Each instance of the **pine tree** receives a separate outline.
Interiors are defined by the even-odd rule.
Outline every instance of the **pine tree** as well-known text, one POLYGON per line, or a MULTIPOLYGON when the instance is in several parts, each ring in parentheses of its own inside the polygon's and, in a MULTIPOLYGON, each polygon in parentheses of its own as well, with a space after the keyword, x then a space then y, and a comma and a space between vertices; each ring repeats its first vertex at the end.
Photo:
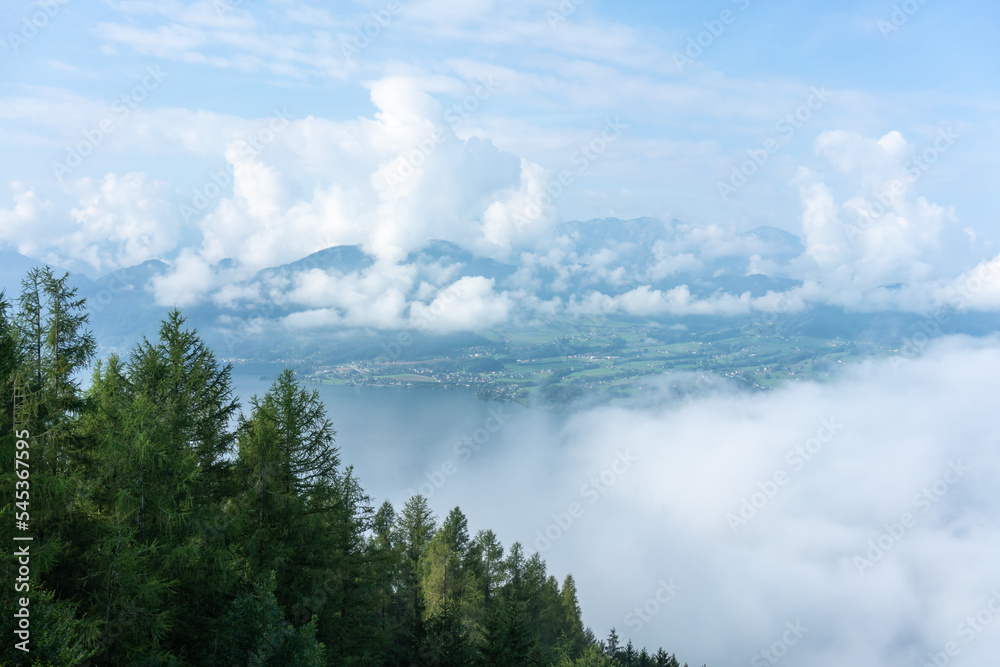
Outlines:
POLYGON ((326 647, 316 639, 316 620, 312 621, 297 629, 288 622, 275 597, 275 574, 271 572, 254 582, 245 584, 250 590, 240 594, 233 603, 222 624, 221 643, 223 647, 218 664, 236 667, 248 666, 261 667, 323 667, 326 663, 326 647))
POLYGON ((251 399, 251 414, 240 425, 238 476, 244 485, 242 531, 247 547, 245 557, 252 576, 275 570, 277 577, 277 599, 297 623, 317 618, 318 636, 331 651, 343 657, 365 653, 360 639, 370 634, 365 628, 377 618, 372 605, 377 596, 364 560, 367 547, 365 534, 371 525, 371 506, 351 469, 341 472, 338 450, 334 445, 335 432, 317 392, 303 389, 290 370, 284 370, 264 397, 251 399))
POLYGON ((20 353, 21 368, 17 381, 20 396, 19 419, 31 435, 32 527, 38 533, 33 561, 41 578, 53 590, 58 600, 74 567, 67 551, 71 535, 79 533, 85 520, 79 514, 79 500, 83 492, 79 471, 80 445, 75 426, 81 405, 76 373, 88 365, 95 352, 95 338, 85 329, 89 318, 83 309, 84 300, 76 297, 77 290, 68 286, 68 273, 57 279, 49 267, 31 269, 22 281, 22 290, 19 299, 20 310, 14 322, 20 353))
POLYGON ((402 571, 403 589, 408 597, 408 608, 405 614, 405 626, 413 645, 418 646, 422 643, 424 611, 423 596, 421 581, 421 561, 435 532, 436 521, 425 496, 417 495, 408 500, 397 518, 397 537, 403 549, 402 571))
POLYGON ((631 639, 629 639, 621 655, 621 660, 626 667, 633 667, 637 658, 637 654, 631 639))
POLYGON ((676 657, 669 655, 662 647, 657 650, 657 652, 654 657, 656 667, 680 667, 676 657))
POLYGON ((524 602, 526 598, 525 573, 526 564, 523 547, 519 542, 515 542, 510 548, 508 555, 503 564, 504 571, 507 581, 504 589, 506 598, 524 602))
POLYGON ((85 329, 90 316, 84 311, 85 300, 77 297, 77 289, 68 287, 68 273, 57 279, 47 267, 43 272, 43 289, 49 317, 46 322, 44 346, 47 359, 42 373, 47 386, 46 397, 52 417, 51 436, 54 450, 52 454, 56 471, 65 470, 70 463, 66 448, 71 438, 69 417, 77 414, 82 405, 75 373, 89 364, 95 352, 96 343, 92 334, 85 329))
POLYGON ((103 620, 102 654, 113 659, 184 656, 193 647, 211 645, 235 579, 225 544, 210 527, 225 525, 220 519, 227 497, 232 437, 227 427, 236 407, 230 384, 230 366, 220 367, 195 331, 182 329, 184 319, 174 310, 162 324, 157 341, 141 340, 125 363, 115 357, 96 369, 88 398, 92 407, 84 422, 97 464, 92 501, 104 522, 90 554, 90 598, 103 620))
POLYGON ((83 426, 93 443, 97 470, 89 502, 101 518, 92 547, 86 554, 86 567, 91 573, 88 582, 91 612, 101 620, 99 659, 118 662, 170 654, 166 646, 176 611, 172 603, 179 584, 172 564, 184 556, 176 550, 191 510, 191 485, 197 474, 195 458, 173 446, 159 416, 156 400, 136 391, 124 363, 114 355, 107 362, 96 366, 88 396, 92 409, 85 417, 83 426))
POLYGON ((619 658, 620 650, 620 640, 615 628, 612 628, 607 639, 605 651, 608 656, 614 660, 619 658))
POLYGON ((494 604, 487 614, 479 656, 479 664, 485 667, 519 667, 530 664, 545 664, 540 661, 541 657, 535 650, 536 646, 521 603, 512 599, 505 599, 494 604))
POLYGON ((423 644, 420 650, 420 664, 438 667, 467 667, 474 659, 474 650, 461 618, 461 613, 456 604, 446 604, 427 620, 423 644))
POLYGON ((232 459, 235 437, 230 428, 239 408, 232 390, 231 365, 221 365, 195 330, 184 328, 185 318, 174 308, 161 325, 155 344, 145 339, 134 350, 128 365, 129 381, 142 414, 147 418, 146 430, 157 434, 159 455, 174 459, 188 476, 182 478, 176 470, 149 475, 150 489, 174 496, 172 500, 158 506, 170 508, 158 517, 146 513, 153 538, 163 534, 165 578, 177 581, 176 621, 172 624, 170 642, 174 652, 185 654, 192 644, 208 643, 216 632, 225 607, 227 593, 234 585, 234 573, 225 567, 230 556, 224 548, 206 548, 210 538, 206 527, 216 525, 224 504, 232 494, 232 459), (172 481, 172 488, 156 482, 166 479, 172 481))
POLYGON ((469 544, 469 538, 466 518, 459 508, 455 507, 449 514, 440 528, 429 542, 426 554, 422 560, 422 583, 427 615, 433 615, 450 605, 458 605, 464 596, 467 582, 464 565, 469 544))
MULTIPOLYGON (((310 552, 315 574, 310 585, 323 596, 329 591, 328 613, 320 615, 320 638, 327 642, 330 650, 339 654, 344 665, 366 664, 379 649, 370 646, 378 620, 376 603, 379 598, 374 573, 367 560, 368 555, 366 534, 371 530, 373 521, 370 497, 364 492, 351 466, 337 476, 332 487, 333 507, 316 513, 323 531, 317 538, 310 552)), ((328 504, 324 502, 314 505, 318 508, 328 504)))
POLYGON ((368 542, 367 558, 371 571, 374 592, 373 607, 376 616, 372 633, 376 652, 386 658, 393 653, 393 640, 402 621, 405 603, 397 592, 402 588, 403 546, 396 538, 397 534, 395 530, 396 514, 392 504, 385 500, 373 517, 372 526, 372 534, 368 542))
POLYGON ((482 592, 483 605, 488 611, 492 606, 494 599, 506 582, 506 571, 504 565, 504 549, 492 530, 484 530, 478 532, 469 551, 475 558, 472 564, 473 569, 482 592))
POLYGON ((579 657, 590 643, 587 639, 582 621, 582 612, 577 597, 577 591, 575 581, 571 574, 567 574, 564 580, 560 594, 560 607, 561 615, 559 627, 568 642, 568 651, 571 658, 579 657))

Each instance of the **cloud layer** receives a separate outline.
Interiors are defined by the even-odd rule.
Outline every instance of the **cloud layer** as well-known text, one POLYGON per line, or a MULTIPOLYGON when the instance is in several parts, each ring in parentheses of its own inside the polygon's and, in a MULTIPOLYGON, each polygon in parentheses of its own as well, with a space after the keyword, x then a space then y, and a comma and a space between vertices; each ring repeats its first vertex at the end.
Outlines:
MULTIPOLYGON (((830 385, 793 384, 779 391, 750 395, 717 391, 689 401, 646 399, 644 403, 580 410, 564 420, 529 411, 513 411, 497 434, 478 433, 481 423, 456 425, 456 434, 438 446, 425 445, 421 461, 408 454, 400 464, 410 470, 410 487, 431 495, 433 508, 441 514, 459 503, 477 525, 499 526, 505 539, 540 549, 554 573, 572 572, 577 579, 587 623, 602 633, 613 626, 638 645, 664 645, 692 664, 770 664, 762 651, 786 652, 788 664, 902 667, 932 662, 930 655, 957 649, 964 664, 987 664, 1000 648, 1000 583, 995 566, 1000 547, 994 479, 1000 474, 1000 441, 991 420, 995 378, 1000 370, 1000 342, 945 339, 932 346, 924 358, 899 365, 882 362, 861 366, 830 385), (446 459, 454 460, 459 470, 437 487, 426 486, 446 459), (777 646, 790 638, 788 623, 805 629, 795 643, 777 646), (664 583, 679 587, 673 596, 660 590, 664 583)), ((391 466, 375 478, 391 480, 407 474, 391 466)))
MULTIPOLYGON (((800 18, 738 1, 728 23, 693 6, 616 6, 524 0, 509 2, 347 3, 336 11, 294 3, 122 2, 61 11, 25 43, 4 43, 20 66, 9 70, 12 91, 0 101, 0 142, 19 158, 0 166, 9 194, 0 198, 0 245, 92 276, 153 258, 164 259, 172 269, 144 286, 160 304, 214 303, 227 311, 257 299, 294 310, 289 327, 325 322, 349 326, 410 326, 441 292, 463 277, 493 281, 482 305, 493 319, 530 320, 537 313, 621 313, 653 317, 702 313, 740 315, 777 303, 927 311, 958 301, 963 309, 996 309, 992 284, 955 297, 997 253, 990 184, 996 180, 996 100, 979 81, 983 68, 969 65, 973 46, 997 47, 978 21, 925 6, 904 28, 885 34, 867 6, 814 16, 807 31, 800 18), (289 293, 321 278, 287 275, 287 286, 255 281, 256 273, 340 244, 360 244, 393 278, 376 314, 353 313, 350 301, 312 306, 289 293), (560 228, 567 220, 640 215, 683 220, 661 238, 588 247, 560 228), (514 277, 432 270, 408 257, 432 239, 446 239, 475 254, 519 267, 514 277), (805 243, 799 257, 775 252, 744 233, 764 224, 792 231, 805 243), (915 46, 906 31, 923 22, 954 27, 915 46), (862 58, 906 64, 890 86, 862 58), (762 274, 779 281, 762 290, 717 281, 762 274), (723 198, 715 187, 735 173, 742 180, 723 198)), ((378 280, 342 272, 325 277, 330 286, 353 280, 367 299, 378 280)), ((28 3, 11 10, 28 18, 36 9, 28 3)), ((450 331, 461 319, 439 321, 450 331)))
MULTIPOLYGON (((955 212, 920 195, 921 178, 962 139, 952 125, 942 125, 924 150, 895 130, 875 139, 844 131, 822 131, 814 141, 818 164, 800 167, 794 183, 801 199, 802 248, 786 240, 743 234, 734 226, 677 222, 660 226, 654 238, 593 237, 585 228, 558 223, 560 198, 573 179, 572 171, 550 171, 475 135, 463 137, 465 106, 444 107, 437 95, 467 93, 463 103, 473 108, 488 104, 504 85, 489 74, 467 84, 453 77, 395 75, 369 83, 374 116, 345 121, 290 118, 283 112, 233 128, 229 118, 160 111, 144 114, 145 133, 153 138, 215 128, 229 138, 219 146, 225 165, 211 172, 186 195, 142 173, 64 179, 61 203, 17 182, 12 187, 14 206, 0 211, 2 239, 22 252, 73 268, 100 273, 154 258, 167 258, 173 269, 145 286, 159 304, 188 306, 210 299, 224 309, 269 299, 296 310, 284 322, 294 329, 328 326, 400 328, 424 326, 445 332, 476 324, 530 321, 539 314, 622 314, 649 317, 701 314, 733 316, 785 306, 792 311, 823 303, 855 310, 900 310, 926 312, 945 306, 994 310, 998 288, 987 263, 980 273, 987 282, 959 300, 954 291, 976 261, 991 262, 990 247, 957 220, 955 212), (287 276, 284 284, 261 284, 255 272, 297 260, 323 248, 357 243, 378 265, 363 274, 311 270, 287 276), (483 276, 457 262, 432 266, 412 260, 429 239, 446 239, 477 256, 502 260, 519 269, 510 277, 483 276), (462 278, 471 289, 461 314, 426 317, 436 297, 462 278), (796 282, 754 293, 742 287, 709 290, 704 279, 756 275, 796 282)), ((576 155, 582 167, 599 158, 619 139, 610 124, 576 155)))

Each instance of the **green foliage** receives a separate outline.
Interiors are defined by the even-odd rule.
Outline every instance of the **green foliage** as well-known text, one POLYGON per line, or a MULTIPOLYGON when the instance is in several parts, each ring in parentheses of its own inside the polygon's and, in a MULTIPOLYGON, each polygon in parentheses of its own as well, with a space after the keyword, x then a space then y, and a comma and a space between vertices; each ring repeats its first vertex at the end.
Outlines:
POLYGON ((620 663, 607 656, 600 648, 599 646, 591 645, 584 651, 583 655, 575 660, 569 661, 569 660, 557 663, 557 667, 614 667, 620 665, 620 663))
MULTIPOLYGON (((23 449, 31 465, 31 655, 16 651, 9 640, 0 649, 0 664, 177 667, 207 665, 393 667, 470 665, 559 667, 616 665, 615 657, 660 667, 677 667, 676 659, 661 650, 653 656, 612 639, 610 655, 583 626, 575 580, 567 575, 561 586, 538 554, 527 554, 519 542, 506 549, 490 529, 470 536, 467 517, 455 506, 439 524, 426 497, 411 497, 398 511, 387 501, 375 510, 352 468, 341 464, 333 426, 316 391, 305 391, 290 369, 283 372, 263 397, 254 397, 242 416, 232 390, 230 366, 221 364, 177 310, 171 311, 152 340, 145 338, 125 355, 112 355, 94 364, 90 388, 81 392, 77 378, 95 354, 82 299, 47 268, 27 274, 15 310, 0 292, 0 454, 7 462, 23 449), (24 433, 28 447, 18 446, 15 429, 24 433)), ((9 585, 2 592, 2 633, 12 636, 16 601, 9 585)), ((0 522, 13 532, 13 497, 6 490, 0 522)), ((5 581, 12 581, 17 564, 8 552, 0 558, 5 581)), ((0 469, 2 489, 14 490, 19 478, 6 466, 0 469)))
POLYGON ((474 661, 476 650, 462 620, 460 612, 456 605, 450 604, 443 607, 427 621, 425 634, 420 651, 420 664, 433 665, 437 667, 465 667, 474 661))
POLYGON ((532 664, 543 664, 529 628, 523 604, 513 598, 494 605, 488 613, 484 630, 484 635, 480 650, 480 664, 484 666, 511 667, 532 664))
MULTIPOLYGON (((78 617, 75 605, 67 601, 56 602, 51 591, 34 588, 25 594, 29 598, 30 641, 28 645, 30 652, 26 653, 14 647, 18 640, 14 632, 17 626, 14 615, 19 609, 14 603, 18 596, 4 599, 0 629, 5 639, 0 648, 0 665, 51 665, 55 666, 83 664, 95 654, 94 649, 88 647, 87 638, 93 635, 93 624, 78 617)), ((8 554, 4 554, 4 560, 11 558, 8 554)))
POLYGON ((255 667, 322 667, 325 663, 325 646, 316 640, 316 619, 296 629, 286 620, 275 596, 276 581, 273 571, 259 581, 254 583, 251 590, 237 597, 223 621, 220 642, 223 647, 221 657, 223 665, 255 667))

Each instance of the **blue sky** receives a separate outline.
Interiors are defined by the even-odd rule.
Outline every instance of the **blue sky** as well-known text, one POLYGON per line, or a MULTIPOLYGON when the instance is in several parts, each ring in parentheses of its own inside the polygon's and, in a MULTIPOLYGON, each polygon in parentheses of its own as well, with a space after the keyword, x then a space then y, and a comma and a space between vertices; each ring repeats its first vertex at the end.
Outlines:
MULTIPOLYGON (((227 255, 249 269, 286 262, 335 243, 360 243, 389 260, 433 237, 444 237, 498 258, 538 245, 558 220, 642 216, 675 217, 702 228, 741 231, 767 223, 802 235, 816 265, 793 276, 808 281, 891 252, 897 269, 878 271, 873 283, 946 280, 996 255, 997 217, 1000 8, 993 2, 910 1, 650 3, 646 2, 434 0, 316 3, 220 0, 8 2, 1 11, 0 143, 7 158, 0 167, 0 245, 93 275, 155 257, 207 269, 227 255), (911 173, 893 211, 864 235, 865 250, 844 246, 844 228, 893 181, 911 173), (537 218, 522 213, 566 169, 573 180, 537 218), (444 133, 401 186, 390 181, 437 127, 444 133), (912 159, 931 149, 942 131, 956 138, 914 171, 912 159), (246 137, 266 138, 258 152, 237 154, 246 137), (605 144, 597 138, 610 122, 626 128, 605 144), (230 170, 238 176, 225 182, 216 194, 211 174, 230 170), (200 208, 191 205, 207 186, 215 194, 200 208), (601 150, 581 161, 579 150, 594 141, 601 150), (915 264, 930 269, 902 276, 900 267, 915 264), (277 113, 282 131, 266 134, 277 113), (80 166, 61 170, 72 152, 80 166), (367 26, 371 40, 356 39, 367 26)), ((854 266, 852 285, 869 274, 854 266)))

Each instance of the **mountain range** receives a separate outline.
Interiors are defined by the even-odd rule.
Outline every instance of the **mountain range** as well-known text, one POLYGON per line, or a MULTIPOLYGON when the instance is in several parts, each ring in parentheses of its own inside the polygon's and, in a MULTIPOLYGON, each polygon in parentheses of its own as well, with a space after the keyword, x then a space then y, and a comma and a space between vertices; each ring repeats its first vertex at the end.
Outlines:
MULTIPOLYGON (((748 300, 797 289, 803 282, 787 276, 786 268, 802 256, 805 248, 798 235, 767 225, 741 233, 692 227, 678 220, 607 218, 558 224, 549 252, 528 249, 504 258, 485 257, 449 241, 435 238, 386 268, 386 264, 359 245, 333 246, 281 265, 251 271, 226 258, 212 265, 212 285, 181 308, 191 324, 233 357, 278 355, 281 351, 361 339, 368 345, 412 326, 413 313, 434 303, 449 285, 462 284, 474 290, 477 301, 466 301, 471 316, 439 330, 415 330, 414 335, 437 340, 435 347, 474 345, 483 341, 476 331, 496 326, 528 327, 546 320, 580 316, 597 307, 621 320, 703 329, 746 316, 739 306, 748 300), (634 306, 637 300, 655 297, 725 305, 715 309, 660 310, 634 306), (364 313, 378 310, 380 297, 397 293, 391 314, 379 319, 364 313), (385 279, 394 272, 404 278, 385 279)), ((171 306, 156 289, 174 271, 168 260, 153 259, 94 278, 73 272, 70 278, 88 304, 93 329, 102 345, 112 350, 127 347, 141 335, 150 335, 171 306)), ((826 337, 871 335, 888 340, 904 336, 920 323, 920 315, 894 312, 851 312, 835 306, 815 305, 790 315, 801 331, 826 337)), ((17 293, 22 274, 38 261, 9 250, 0 252, 0 285, 9 296, 17 293)), ((998 330, 1000 322, 995 314, 955 315, 946 330, 982 335, 998 330)))

